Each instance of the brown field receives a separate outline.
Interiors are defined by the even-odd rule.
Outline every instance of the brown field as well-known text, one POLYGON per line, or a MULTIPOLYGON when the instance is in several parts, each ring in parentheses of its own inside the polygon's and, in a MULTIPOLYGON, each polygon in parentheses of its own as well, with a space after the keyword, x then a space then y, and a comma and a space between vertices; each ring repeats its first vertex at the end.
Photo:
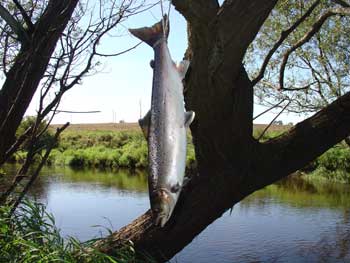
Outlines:
MULTIPOLYGON (((67 129, 67 130, 72 131, 84 130, 85 131, 125 131, 138 130, 140 129, 138 123, 91 123, 89 124, 70 124, 67 129)), ((63 125, 57 124, 53 125, 51 125, 52 128, 56 128, 61 126, 63 125)))
MULTIPOLYGON (((70 124, 70 125, 67 129, 67 130, 72 131, 84 130, 85 131, 127 131, 140 130, 138 123, 96 123, 94 124, 70 124)), ((271 125, 271 126, 268 131, 278 131, 285 130, 291 127, 290 125, 271 125)), ((254 124, 254 129, 264 130, 263 129, 268 125, 264 124, 254 124)), ((61 126, 63 125, 56 124, 55 125, 51 125, 52 128, 56 128, 61 126)))

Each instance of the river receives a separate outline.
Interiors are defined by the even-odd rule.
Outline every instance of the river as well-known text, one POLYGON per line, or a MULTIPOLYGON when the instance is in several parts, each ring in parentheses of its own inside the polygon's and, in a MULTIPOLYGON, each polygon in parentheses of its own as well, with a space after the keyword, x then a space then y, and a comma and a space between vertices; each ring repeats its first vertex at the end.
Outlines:
MULTIPOLYGON (((226 213, 212 224, 171 260, 171 262, 198 262, 202 263, 225 262, 350 262, 350 185, 311 182, 294 177, 279 182, 254 193, 235 206, 231 212, 226 213)), ((50 168, 46 167, 31 194, 47 205, 47 210, 55 216, 57 225, 64 236, 74 236, 82 240, 103 236, 107 233, 106 228, 116 230, 128 223, 149 208, 146 174, 140 171, 132 172, 127 171, 111 172, 92 170, 74 170, 67 168, 50 168)))

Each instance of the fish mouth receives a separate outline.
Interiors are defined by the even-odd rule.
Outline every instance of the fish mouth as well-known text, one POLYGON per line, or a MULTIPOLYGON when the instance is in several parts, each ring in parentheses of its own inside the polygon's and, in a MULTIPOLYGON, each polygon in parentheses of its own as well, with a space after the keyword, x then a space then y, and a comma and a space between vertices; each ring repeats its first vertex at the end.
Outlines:
POLYGON ((157 226, 164 227, 164 226, 168 220, 169 218, 169 216, 168 215, 164 213, 159 213, 161 214, 156 214, 154 217, 154 224, 157 226))
POLYGON ((169 220, 172 209, 171 210, 172 198, 169 192, 165 189, 159 189, 153 193, 152 204, 153 223, 157 226, 163 227, 166 223, 169 220))

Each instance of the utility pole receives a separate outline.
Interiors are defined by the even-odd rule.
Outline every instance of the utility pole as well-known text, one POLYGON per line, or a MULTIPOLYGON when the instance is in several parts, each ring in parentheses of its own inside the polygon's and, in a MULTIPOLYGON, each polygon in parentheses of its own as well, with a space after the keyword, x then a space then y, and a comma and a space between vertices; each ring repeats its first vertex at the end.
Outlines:
POLYGON ((143 118, 142 117, 142 101, 140 98, 139 103, 139 119, 143 118))
POLYGON ((112 113, 112 123, 116 123, 117 122, 116 117, 116 112, 113 108, 112 113))

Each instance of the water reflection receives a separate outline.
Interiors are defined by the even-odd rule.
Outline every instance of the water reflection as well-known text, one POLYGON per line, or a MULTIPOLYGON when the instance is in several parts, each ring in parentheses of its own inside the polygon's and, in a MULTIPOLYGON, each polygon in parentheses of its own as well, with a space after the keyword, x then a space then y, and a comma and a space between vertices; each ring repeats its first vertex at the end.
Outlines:
POLYGON ((143 170, 132 170, 120 169, 116 171, 93 169, 81 169, 59 168, 52 168, 46 167, 42 172, 42 179, 50 181, 57 180, 62 182, 71 183, 80 183, 89 184, 103 186, 107 188, 114 188, 126 190, 145 192, 147 188, 147 181, 146 172, 143 170))
MULTIPOLYGON (((341 184, 315 182, 307 181, 297 177, 291 177, 254 193, 235 206, 231 215, 227 212, 198 236, 193 242, 177 255, 171 262, 327 262, 350 262, 350 186, 341 184)), ((101 225, 116 230, 128 223, 149 208, 146 175, 141 171, 132 172, 125 170, 115 172, 94 170, 73 170, 66 168, 45 168, 40 179, 30 193, 47 204, 47 209, 55 215, 57 224, 62 230, 63 235, 73 235, 83 240, 106 234, 102 227, 97 229, 90 226, 101 225)))

